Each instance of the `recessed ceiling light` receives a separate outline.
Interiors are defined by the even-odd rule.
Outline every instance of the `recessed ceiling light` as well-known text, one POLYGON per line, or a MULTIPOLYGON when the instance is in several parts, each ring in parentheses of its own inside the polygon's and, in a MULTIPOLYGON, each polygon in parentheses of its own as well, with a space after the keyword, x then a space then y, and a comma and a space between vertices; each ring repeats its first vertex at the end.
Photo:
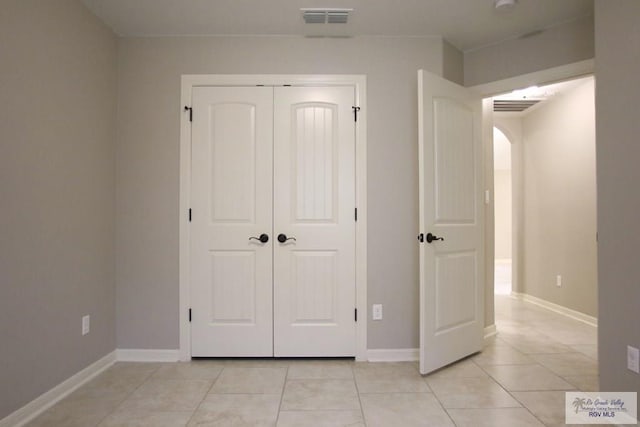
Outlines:
POLYGON ((495 0, 494 5, 495 9, 498 11, 508 11, 513 9, 516 5, 518 1, 519 0, 495 0))
POLYGON ((512 95, 516 97, 527 98, 536 97, 540 96, 541 92, 538 86, 533 86, 523 89, 513 90, 512 95))

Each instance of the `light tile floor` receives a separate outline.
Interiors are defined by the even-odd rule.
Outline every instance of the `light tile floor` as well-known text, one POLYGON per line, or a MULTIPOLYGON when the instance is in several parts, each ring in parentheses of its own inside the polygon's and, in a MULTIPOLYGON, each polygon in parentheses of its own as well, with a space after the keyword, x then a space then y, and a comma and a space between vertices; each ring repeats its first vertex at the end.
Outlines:
POLYGON ((533 305, 505 296, 497 296, 496 303, 498 336, 488 341, 482 352, 427 376, 420 376, 416 363, 360 363, 344 360, 201 360, 188 363, 159 364, 147 363, 118 363, 31 422, 28 426, 76 427, 273 426, 492 426, 564 426, 564 390, 594 391, 598 387, 596 329, 533 305))

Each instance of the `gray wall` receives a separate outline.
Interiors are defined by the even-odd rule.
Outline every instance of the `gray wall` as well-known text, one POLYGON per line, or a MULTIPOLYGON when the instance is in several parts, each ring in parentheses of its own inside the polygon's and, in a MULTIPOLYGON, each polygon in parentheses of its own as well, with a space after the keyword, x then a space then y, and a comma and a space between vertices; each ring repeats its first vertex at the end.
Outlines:
POLYGON ((91 15, 79 1, 4 0, 0 17, 0 278, 0 419, 115 349, 114 290, 114 146, 116 75, 116 39, 112 32, 91 15), (91 314, 91 333, 81 337, 81 316, 91 314))
POLYGON ((599 322, 599 356, 600 384, 603 391, 640 391, 640 375, 626 369, 626 345, 640 347, 640 267, 638 252, 640 245, 640 229, 638 222, 640 207, 640 192, 637 187, 640 180, 640 145, 637 140, 640 133, 637 103, 640 98, 640 87, 638 80, 640 68, 640 4, 637 0, 596 0, 596 102, 598 221, 599 322))
POLYGON ((524 152, 524 191, 523 268, 524 280, 520 291, 592 316, 597 317, 596 193, 594 83, 593 78, 588 78, 578 86, 546 102, 525 115, 522 120, 522 132, 524 152), (556 275, 562 275, 562 287, 556 287, 556 275))
POLYGON ((464 52, 464 82, 466 86, 472 86, 559 66, 594 58, 594 36, 593 17, 590 16, 549 28, 542 32, 469 51, 464 52))
POLYGON ((447 41, 443 40, 442 48, 443 50, 443 60, 442 67, 443 71, 442 73, 443 77, 460 85, 464 85, 464 57, 463 53, 447 41))
POLYGON ((512 210, 511 214, 512 228, 512 238, 511 242, 512 256, 512 291, 522 293, 524 254, 524 220, 523 216, 524 210, 523 198, 524 190, 524 163, 523 154, 524 148, 522 138, 522 120, 518 117, 507 117, 500 115, 494 115, 494 125, 502 131, 509 140, 511 144, 511 162, 512 210))
POLYGON ((417 192, 417 71, 420 67, 442 75, 442 42, 440 38, 386 38, 316 39, 295 37, 200 37, 196 38, 126 38, 119 41, 118 101, 116 250, 117 256, 117 348, 178 348, 178 217, 180 78, 182 74, 242 73, 317 74, 366 74, 368 78, 368 302, 384 304, 384 321, 368 322, 368 348, 418 348, 418 248, 416 239, 418 219, 417 192))

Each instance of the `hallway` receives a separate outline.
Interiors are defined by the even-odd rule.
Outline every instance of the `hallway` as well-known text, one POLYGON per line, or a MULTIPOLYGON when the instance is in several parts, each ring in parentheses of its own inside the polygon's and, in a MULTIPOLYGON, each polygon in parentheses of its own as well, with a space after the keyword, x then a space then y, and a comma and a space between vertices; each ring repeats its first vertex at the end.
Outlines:
POLYGON ((342 360, 200 360, 187 363, 118 363, 43 414, 27 426, 80 426, 84 427, 143 426, 391 426, 555 426, 564 424, 564 390, 592 391, 598 388, 596 328, 508 296, 497 296, 496 301, 498 335, 488 341, 484 351, 425 377, 419 375, 416 363, 360 363, 342 360))

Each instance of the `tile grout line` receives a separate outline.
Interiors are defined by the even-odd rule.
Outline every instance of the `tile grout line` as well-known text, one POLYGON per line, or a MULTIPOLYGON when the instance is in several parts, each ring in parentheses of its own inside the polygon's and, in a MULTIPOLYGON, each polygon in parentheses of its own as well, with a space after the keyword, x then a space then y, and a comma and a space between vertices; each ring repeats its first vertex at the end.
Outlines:
MULTIPOLYGON (((144 378, 137 387, 135 387, 132 391, 125 395, 123 399, 114 407, 112 411, 111 411, 103 417, 97 422, 96 427, 99 427, 107 418, 115 413, 124 403, 127 400, 139 389, 152 377, 159 368, 158 365, 155 369, 151 370, 147 377, 144 378)), ((103 374, 109 371, 115 364, 106 371, 103 374)))
MULTIPOLYGON (((204 394, 202 398, 198 404, 192 412, 185 426, 189 424, 194 418, 198 410, 213 388, 216 382, 226 367, 222 365, 222 367, 206 392, 204 394)), ((188 362, 193 364, 193 361, 188 362)))
MULTIPOLYGON (((362 421, 364 426, 365 427, 367 426, 367 422, 365 417, 361 398, 361 394, 358 385, 356 378, 355 369, 355 363, 358 363, 354 361, 354 365, 351 366, 352 376, 357 395, 360 408, 360 412, 362 417, 362 421)), ((365 363, 367 362, 362 362, 365 363)))
POLYGON ((438 396, 428 383, 427 381, 427 377, 423 376, 422 378, 425 383, 426 383, 434 397, 436 399, 440 406, 444 411, 453 424, 455 426, 459 426, 458 425, 455 421, 452 416, 449 412, 449 409, 445 408, 442 402, 438 396))
MULTIPOLYGON (((546 426, 546 424, 534 414, 529 409, 526 405, 514 396, 511 391, 507 390, 502 384, 481 366, 476 363, 476 365, 486 373, 490 379, 494 382, 513 399, 520 404, 520 409, 524 409, 542 424, 546 426)), ((506 365, 501 365, 504 366, 506 365)))
POLYGON ((287 363, 286 368, 285 376, 282 388, 280 395, 280 401, 278 406, 278 410, 276 415, 275 426, 277 427, 279 420, 280 415, 282 406, 284 393, 287 385, 288 377, 289 373, 290 363, 287 363))

